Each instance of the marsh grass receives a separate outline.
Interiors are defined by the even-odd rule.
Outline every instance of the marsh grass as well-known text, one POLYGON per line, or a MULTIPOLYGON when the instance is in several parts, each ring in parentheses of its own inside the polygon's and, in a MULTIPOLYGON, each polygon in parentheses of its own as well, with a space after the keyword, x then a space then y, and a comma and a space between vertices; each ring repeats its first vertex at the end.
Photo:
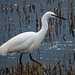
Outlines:
MULTIPOLYGON (((75 75, 75 70, 73 69, 73 65, 72 67, 70 63, 68 66, 69 67, 66 67, 65 62, 65 60, 63 64, 62 65, 60 60, 58 60, 58 62, 54 64, 53 63, 53 67, 50 63, 50 62, 46 64, 46 72, 41 68, 43 67, 40 67, 37 63, 36 65, 33 61, 31 65, 29 62, 25 62, 27 63, 23 66, 20 66, 22 65, 18 62, 16 66, 13 66, 12 64, 11 68, 7 67, 8 68, 2 69, 0 67, 0 75, 75 75), (25 66, 25 67, 24 68, 24 66, 25 66)), ((65 58, 64 57, 64 59, 65 59, 65 58)))

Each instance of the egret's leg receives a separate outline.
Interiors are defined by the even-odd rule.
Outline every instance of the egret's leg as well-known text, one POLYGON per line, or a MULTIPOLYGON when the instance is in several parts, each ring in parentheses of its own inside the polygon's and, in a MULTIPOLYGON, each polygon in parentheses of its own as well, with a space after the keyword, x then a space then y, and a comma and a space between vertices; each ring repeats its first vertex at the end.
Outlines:
POLYGON ((23 67, 21 59, 22 59, 22 52, 19 59, 19 60, 21 67, 21 75, 22 75, 23 71, 23 67))
POLYGON ((40 65, 41 67, 42 65, 42 64, 32 58, 31 54, 29 54, 31 60, 36 63, 40 65))
POLYGON ((22 56, 22 55, 21 53, 19 60, 19 61, 22 66, 22 60, 21 62, 22 56))
POLYGON ((32 58, 31 54, 29 54, 31 60, 36 63, 40 65, 45 72, 46 72, 46 71, 42 65, 42 64, 32 58))

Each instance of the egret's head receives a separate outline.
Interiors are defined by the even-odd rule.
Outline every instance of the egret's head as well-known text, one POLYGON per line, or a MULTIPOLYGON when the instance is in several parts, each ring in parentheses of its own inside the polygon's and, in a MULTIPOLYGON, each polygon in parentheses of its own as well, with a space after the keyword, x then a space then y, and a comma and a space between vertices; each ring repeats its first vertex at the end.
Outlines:
POLYGON ((54 12, 49 12, 51 11, 47 12, 44 14, 44 17, 48 19, 51 18, 59 18, 64 20, 68 20, 64 18, 55 14, 54 12))

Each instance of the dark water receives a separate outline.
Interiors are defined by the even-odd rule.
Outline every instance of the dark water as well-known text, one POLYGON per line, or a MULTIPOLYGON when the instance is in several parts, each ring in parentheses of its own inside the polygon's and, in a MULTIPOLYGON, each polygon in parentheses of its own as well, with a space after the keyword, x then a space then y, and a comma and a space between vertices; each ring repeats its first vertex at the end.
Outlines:
MULTIPOLYGON (((53 19, 52 18, 49 22, 51 25, 51 37, 49 34, 49 30, 45 38, 42 43, 38 49, 33 51, 32 54, 33 58, 39 61, 44 65, 46 65, 46 63, 50 61, 51 65, 52 65, 58 62, 59 58, 61 60, 61 64, 65 63, 64 62, 64 58, 66 61, 67 65, 69 65, 69 59, 71 59, 71 64, 74 65, 73 62, 74 64, 74 58, 73 54, 75 50, 75 6, 75 1, 73 0, 73 24, 72 26, 74 26, 73 29, 73 31, 71 31, 71 23, 72 25, 71 14, 71 0, 51 0, 51 2, 48 0, 27 0, 26 3, 26 7, 24 11, 23 8, 23 3, 25 3, 25 0, 0 0, 0 45, 2 44, 11 38, 18 34, 22 32, 31 31, 35 31, 35 32, 40 30, 40 19, 44 13, 48 11, 53 11, 54 13, 54 9, 57 10, 58 4, 60 4, 61 12, 61 16, 65 15, 63 16, 69 20, 66 20, 68 21, 65 21, 61 20, 61 24, 59 24, 60 20, 58 19, 57 18, 58 22, 58 27, 56 27, 56 19, 54 19, 54 22, 55 23, 53 24, 53 19), (38 26, 37 28, 39 29, 36 29, 36 19, 35 15, 37 11, 38 19, 38 26), (30 17, 28 21, 26 18, 26 15, 29 14, 30 17), (3 4, 4 9, 1 9, 1 4, 3 4), (34 4, 36 8, 34 10, 32 7, 34 4), (53 28, 53 26, 54 25, 54 33, 54 35, 52 30, 53 28), (31 10, 29 10, 30 4, 31 2, 31 10), (10 7, 11 4, 13 4, 13 8, 10 7), (19 10, 18 12, 17 6, 19 6, 19 10), (69 15, 68 14, 68 6, 69 8, 69 15), (24 23, 22 20, 24 16, 24 23), (6 10, 5 7, 5 6, 7 6, 6 10), (68 15, 69 17, 69 19, 68 19, 68 15)), ((14 56, 6 55, 8 56, 0 56, 0 66, 1 68, 10 66, 11 65, 16 65, 17 62, 19 58, 19 55, 18 54, 14 56)), ((31 63, 29 56, 29 55, 25 54, 27 55, 23 55, 22 62, 23 60, 23 64, 25 64, 25 62, 29 61, 31 63)), ((58 14, 59 16, 59 11, 58 14)))

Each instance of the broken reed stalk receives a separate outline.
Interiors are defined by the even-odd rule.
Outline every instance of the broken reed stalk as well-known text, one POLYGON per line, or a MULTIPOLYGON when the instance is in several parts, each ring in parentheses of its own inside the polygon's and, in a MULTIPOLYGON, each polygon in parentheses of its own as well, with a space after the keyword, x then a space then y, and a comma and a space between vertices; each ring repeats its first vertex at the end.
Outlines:
MULTIPOLYGON (((58 38, 58 19, 56 17, 55 22, 56 25, 55 26, 56 35, 58 38)), ((55 10, 54 8, 54 12, 58 15, 58 8, 55 10)))
POLYGON ((8 14, 8 4, 9 3, 5 4, 5 13, 8 14))
POLYGON ((60 75, 62 75, 61 72, 61 68, 60 59, 58 63, 59 65, 59 71, 60 75))
POLYGON ((11 70, 12 70, 10 74, 10 75, 14 75, 14 68, 15 67, 11 66, 11 70))
POLYGON ((7 30, 6 23, 6 15, 5 18, 5 30, 7 30))
POLYGON ((63 66, 63 73, 66 73, 66 51, 63 57, 63 63, 62 68, 63 66))
POLYGON ((40 19, 40 30, 42 28, 41 17, 40 19))
POLYGON ((38 32, 38 19, 37 12, 35 13, 36 23, 36 32, 38 32))
POLYGON ((54 18, 53 20, 53 36, 54 34, 54 18))
POLYGON ((2 13, 4 13, 4 7, 2 3, 1 6, 2 13))
POLYGON ((22 21, 24 24, 25 19, 24 15, 23 13, 22 21))
POLYGON ((23 1, 23 10, 25 14, 26 11, 26 1, 27 0, 23 1))
POLYGON ((31 6, 32 8, 32 6, 30 2, 29 8, 29 12, 32 12, 31 6))
POLYGON ((4 27, 4 23, 3 25, 3 34, 5 29, 4 27))
POLYGON ((9 27, 11 23, 10 20, 11 20, 9 15, 8 17, 9 25, 9 27))
POLYGON ((49 63, 49 75, 51 75, 51 71, 50 62, 49 63))
POLYGON ((10 39, 11 35, 11 19, 9 15, 8 17, 9 24, 8 31, 8 36, 10 39))
POLYGON ((27 13, 25 18, 26 20, 26 29, 29 23, 30 25, 30 17, 29 13, 27 13))
POLYGON ((17 4, 17 8, 16 9, 19 14, 19 8, 20 8, 19 4, 17 4))
POLYGON ((33 3, 32 7, 34 11, 35 13, 36 11, 36 5, 34 4, 33 3))
POLYGON ((72 34, 73 38, 74 36, 74 30, 73 32, 74 26, 73 21, 74 15, 73 11, 74 13, 73 8, 73 0, 71 0, 71 27, 70 25, 71 29, 70 27, 72 34))
POLYGON ((69 13, 70 5, 70 1, 68 0, 68 19, 69 21, 69 17, 70 11, 69 13))
POLYGON ((13 12, 13 4, 10 4, 10 10, 12 14, 13 12))
MULTIPOLYGON (((58 8, 59 16, 61 16, 61 6, 60 1, 58 4, 58 8)), ((59 19, 59 23, 60 29, 60 36, 61 34, 61 29, 62 21, 63 20, 59 19)))
POLYGON ((57 75, 57 63, 55 66, 55 75, 57 75))
POLYGON ((49 32, 50 42, 51 40, 51 24, 49 22, 49 32))
POLYGON ((70 47, 69 50, 69 63, 71 66, 71 58, 70 47))
POLYGON ((58 21, 56 17, 56 27, 55 25, 56 31, 56 35, 58 38, 58 21))
POLYGON ((1 75, 1 71, 2 71, 0 68, 0 75, 1 75))
POLYGON ((73 22, 73 0, 71 2, 71 19, 73 22))

